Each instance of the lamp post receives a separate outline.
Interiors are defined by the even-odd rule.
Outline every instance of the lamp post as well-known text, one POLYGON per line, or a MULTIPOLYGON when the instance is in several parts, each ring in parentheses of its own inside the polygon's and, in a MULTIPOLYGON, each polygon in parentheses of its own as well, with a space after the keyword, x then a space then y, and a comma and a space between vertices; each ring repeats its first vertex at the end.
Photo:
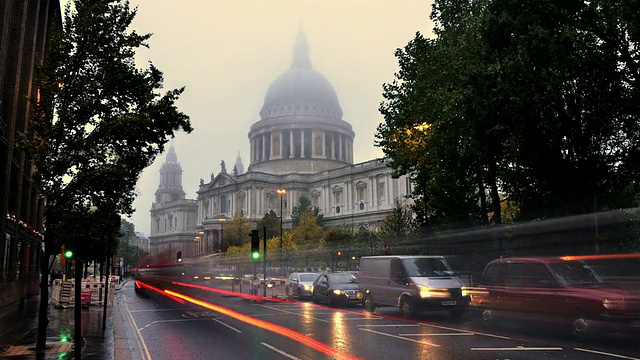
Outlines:
POLYGON ((224 223, 226 220, 226 218, 219 218, 218 221, 219 221, 221 225, 220 238, 220 251, 222 254, 223 246, 222 248, 223 234, 223 227, 224 223))
MULTIPOLYGON (((279 189, 275 192, 280 195, 281 202, 280 211, 280 241, 279 245, 281 264, 281 268, 284 268, 283 246, 283 196, 287 193, 287 189, 281 188, 283 189, 279 189)), ((286 271, 285 274, 286 276, 286 271)))

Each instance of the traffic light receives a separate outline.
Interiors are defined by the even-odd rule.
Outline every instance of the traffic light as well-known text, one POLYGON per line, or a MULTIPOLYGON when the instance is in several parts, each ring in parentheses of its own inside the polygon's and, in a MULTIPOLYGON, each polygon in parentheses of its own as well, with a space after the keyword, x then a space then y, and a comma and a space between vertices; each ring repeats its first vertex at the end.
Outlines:
POLYGON ((260 256, 260 252, 259 248, 260 246, 259 231, 257 230, 252 230, 250 234, 251 240, 251 259, 255 261, 259 260, 260 256))
POLYGON ((338 250, 337 255, 339 258, 342 254, 342 252, 340 251, 339 252, 338 250))
POLYGON ((71 250, 66 250, 64 253, 64 258, 67 258, 65 259, 70 260, 73 256, 73 251, 71 250))
POLYGON ((177 254, 177 262, 182 262, 182 251, 178 251, 177 254))

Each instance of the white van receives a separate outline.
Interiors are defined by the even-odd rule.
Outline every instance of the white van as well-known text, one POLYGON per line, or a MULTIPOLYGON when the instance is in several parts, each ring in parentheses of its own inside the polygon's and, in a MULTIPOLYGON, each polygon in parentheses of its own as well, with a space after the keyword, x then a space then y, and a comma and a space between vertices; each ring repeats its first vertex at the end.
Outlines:
POLYGON ((358 295, 366 312, 374 312, 376 307, 391 306, 400 308, 405 316, 412 317, 416 315, 421 311, 432 310, 449 311, 452 316, 458 318, 462 316, 470 301, 470 297, 462 291, 463 281, 453 272, 443 256, 370 256, 361 258, 360 262, 358 284, 358 295))

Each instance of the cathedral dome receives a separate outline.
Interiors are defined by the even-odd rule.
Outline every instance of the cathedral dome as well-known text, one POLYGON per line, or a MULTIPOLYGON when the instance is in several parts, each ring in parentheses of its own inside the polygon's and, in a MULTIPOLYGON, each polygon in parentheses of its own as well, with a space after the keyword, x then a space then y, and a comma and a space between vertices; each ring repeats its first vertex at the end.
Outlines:
POLYGON ((276 78, 269 87, 266 94, 261 113, 277 106, 300 104, 311 104, 328 108, 342 113, 336 92, 330 82, 321 74, 313 69, 309 60, 308 47, 304 35, 301 31, 294 46, 294 54, 290 69, 276 78))

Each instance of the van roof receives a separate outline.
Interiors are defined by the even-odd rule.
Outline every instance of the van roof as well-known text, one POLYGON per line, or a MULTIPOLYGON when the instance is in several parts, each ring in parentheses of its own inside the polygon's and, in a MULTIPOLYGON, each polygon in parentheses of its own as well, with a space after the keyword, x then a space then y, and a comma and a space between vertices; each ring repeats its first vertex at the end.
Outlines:
POLYGON ((363 259, 376 259, 380 258, 384 259, 385 258, 396 259, 401 259, 422 258, 444 258, 444 256, 440 255, 383 255, 379 256, 364 256, 360 258, 363 259))

